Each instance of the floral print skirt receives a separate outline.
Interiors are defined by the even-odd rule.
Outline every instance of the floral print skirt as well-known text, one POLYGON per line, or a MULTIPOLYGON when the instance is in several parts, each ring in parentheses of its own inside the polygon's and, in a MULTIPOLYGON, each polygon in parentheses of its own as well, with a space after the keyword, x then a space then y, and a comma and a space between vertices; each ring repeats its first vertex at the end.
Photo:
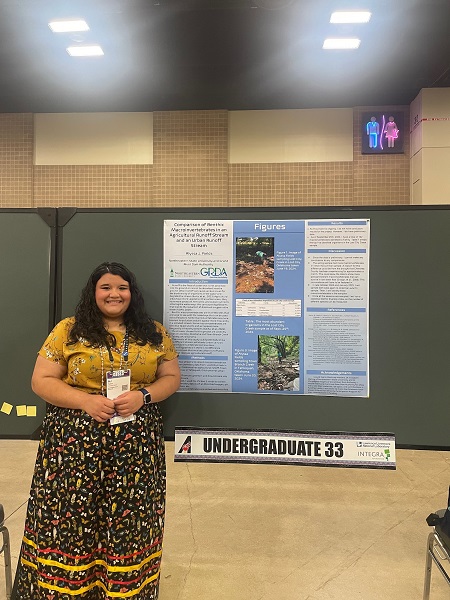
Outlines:
POLYGON ((117 598, 131 598, 135 600, 157 600, 158 591, 165 509, 165 460, 162 421, 158 406, 150 405, 138 410, 135 421, 115 426, 97 422, 83 411, 66 409, 52 406, 44 420, 29 501, 16 583, 16 600, 111 600, 117 598))

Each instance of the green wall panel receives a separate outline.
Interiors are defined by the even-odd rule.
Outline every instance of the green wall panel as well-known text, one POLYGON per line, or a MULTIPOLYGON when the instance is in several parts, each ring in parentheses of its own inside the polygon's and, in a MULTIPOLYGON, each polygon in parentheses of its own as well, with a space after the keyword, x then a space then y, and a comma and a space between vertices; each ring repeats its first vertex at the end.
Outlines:
POLYGON ((162 210, 142 209, 78 210, 62 229, 60 264, 62 297, 61 317, 71 315, 78 300, 81 289, 93 268, 105 260, 122 262, 135 272, 142 287, 148 310, 154 318, 161 320, 163 309, 163 219, 246 219, 371 218, 370 291, 370 395, 369 399, 357 398, 247 394, 178 393, 163 404, 166 437, 172 437, 176 426, 189 426, 341 431, 393 431, 400 446, 449 447, 450 397, 450 209, 437 207, 417 207, 338 209, 262 209, 162 210))

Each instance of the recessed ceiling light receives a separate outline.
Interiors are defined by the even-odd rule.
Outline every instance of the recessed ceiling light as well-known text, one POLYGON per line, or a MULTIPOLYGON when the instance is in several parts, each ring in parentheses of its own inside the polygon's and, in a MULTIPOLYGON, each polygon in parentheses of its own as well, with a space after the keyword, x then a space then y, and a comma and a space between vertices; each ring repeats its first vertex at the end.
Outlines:
POLYGON ((337 11, 333 12, 330 18, 330 23, 368 23, 371 17, 371 12, 367 11, 337 11))
POLYGON ((328 38, 324 40, 323 49, 357 49, 362 41, 357 38, 328 38))
POLYGON ((89 27, 85 20, 79 19, 73 19, 69 20, 58 20, 50 21, 48 24, 51 30, 56 33, 63 32, 74 32, 89 31, 89 27))
POLYGON ((102 48, 98 45, 91 45, 89 46, 72 46, 67 48, 67 52, 72 56, 77 57, 84 57, 103 56, 104 54, 102 48))

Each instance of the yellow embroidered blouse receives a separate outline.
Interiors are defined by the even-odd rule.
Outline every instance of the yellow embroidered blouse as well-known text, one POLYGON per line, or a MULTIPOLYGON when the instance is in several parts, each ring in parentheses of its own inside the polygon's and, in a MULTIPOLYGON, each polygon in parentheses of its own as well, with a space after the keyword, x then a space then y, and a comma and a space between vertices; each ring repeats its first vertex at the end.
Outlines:
MULTIPOLYGON (((62 381, 80 390, 89 393, 101 394, 102 384, 102 372, 101 355, 99 347, 90 347, 87 342, 80 340, 74 344, 67 344, 69 334, 74 322, 74 317, 69 317, 59 322, 50 333, 38 354, 48 360, 67 367, 67 372, 62 381)), ((159 323, 155 321, 156 326, 162 334, 162 343, 158 346, 149 345, 141 346, 130 340, 128 365, 121 368, 131 368, 131 390, 137 389, 153 382, 155 378, 158 365, 164 360, 172 360, 178 356, 170 336, 165 328, 159 323)), ((118 347, 111 350, 114 359, 113 370, 119 370, 121 356, 119 350, 125 334, 117 331, 113 331, 118 347)), ((108 353, 103 351, 104 373, 112 368, 108 353)))

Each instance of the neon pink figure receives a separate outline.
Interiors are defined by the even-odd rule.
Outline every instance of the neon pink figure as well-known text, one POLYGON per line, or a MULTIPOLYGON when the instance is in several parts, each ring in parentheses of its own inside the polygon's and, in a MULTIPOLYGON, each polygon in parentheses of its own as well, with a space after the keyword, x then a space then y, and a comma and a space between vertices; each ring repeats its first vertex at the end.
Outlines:
POLYGON ((395 139, 397 139, 399 130, 398 129, 393 116, 390 116, 387 123, 386 124, 385 129, 385 133, 386 137, 388 140, 388 147, 394 147, 395 139))

